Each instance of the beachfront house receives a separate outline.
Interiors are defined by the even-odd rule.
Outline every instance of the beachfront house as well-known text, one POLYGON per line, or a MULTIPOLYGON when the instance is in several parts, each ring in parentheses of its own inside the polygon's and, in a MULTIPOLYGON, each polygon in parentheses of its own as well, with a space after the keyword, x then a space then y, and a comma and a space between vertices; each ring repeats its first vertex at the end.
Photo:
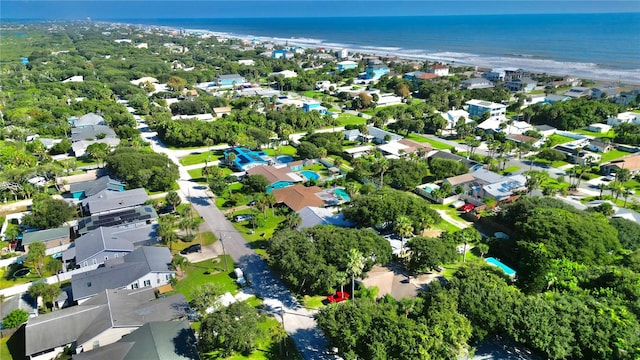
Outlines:
POLYGON ((504 119, 506 114, 506 110, 507 106, 505 105, 482 100, 473 99, 466 102, 468 106, 467 111, 470 117, 477 117, 482 118, 483 114, 489 113, 489 119, 504 119))
POLYGON ((289 51, 285 49, 278 49, 272 51, 271 56, 274 59, 291 59, 294 57, 294 53, 289 51))
POLYGON ((246 81, 245 78, 238 74, 229 74, 225 75, 219 75, 216 79, 215 83, 217 87, 229 87, 238 86, 243 84, 247 82, 246 81))
POLYGON ((435 74, 437 76, 448 76, 449 74, 449 67, 445 65, 440 64, 436 64, 427 68, 427 73, 435 74))
POLYGON ((493 82, 487 79, 483 78, 471 78, 461 82, 461 88, 464 89, 470 90, 475 89, 492 88, 495 86, 493 82))
POLYGON ((365 75, 365 79, 372 80, 378 80, 383 76, 389 73, 390 71, 389 67, 385 65, 381 64, 374 64, 372 65, 368 65, 366 69, 365 75))
POLYGON ((537 85, 537 81, 530 78, 523 77, 509 81, 509 82, 505 83, 505 86, 512 91, 530 92, 534 90, 537 85))
POLYGON ((524 70, 517 68, 505 68, 501 69, 493 69, 486 73, 485 77, 492 81, 500 81, 509 82, 518 79, 522 78, 524 75, 524 70))
POLYGON ((337 72, 340 73, 346 70, 355 69, 357 68, 358 64, 357 62, 346 60, 348 61, 342 61, 337 63, 337 72))

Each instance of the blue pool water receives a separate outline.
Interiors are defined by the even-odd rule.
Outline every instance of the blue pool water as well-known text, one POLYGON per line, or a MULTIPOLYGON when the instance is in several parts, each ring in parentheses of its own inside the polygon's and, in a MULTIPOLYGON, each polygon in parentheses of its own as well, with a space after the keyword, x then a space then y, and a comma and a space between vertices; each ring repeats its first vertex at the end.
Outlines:
POLYGON ((498 260, 492 257, 490 257, 484 260, 491 265, 496 266, 503 270, 508 276, 514 276, 516 273, 516 271, 512 269, 498 260))
POLYGON ((293 161, 293 157, 286 155, 282 155, 284 156, 280 156, 276 159, 281 163, 289 163, 293 161))
POLYGON ((320 179, 320 175, 317 173, 313 171, 307 170, 300 171, 300 175, 301 174, 305 177, 310 180, 318 180, 320 179))
POLYGON ((340 188, 336 188, 333 192, 335 195, 345 201, 349 201, 351 200, 349 195, 348 195, 344 189, 340 188))

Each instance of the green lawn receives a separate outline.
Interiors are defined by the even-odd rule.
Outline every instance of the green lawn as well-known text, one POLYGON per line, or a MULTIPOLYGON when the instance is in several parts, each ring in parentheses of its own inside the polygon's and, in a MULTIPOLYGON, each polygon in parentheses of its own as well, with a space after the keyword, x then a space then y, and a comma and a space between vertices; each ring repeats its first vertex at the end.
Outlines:
POLYGON ((282 355, 280 355, 280 347, 278 343, 274 342, 273 334, 283 331, 282 326, 276 318, 263 316, 258 324, 258 328, 261 330, 259 335, 256 339, 256 350, 248 356, 237 354, 225 359, 228 360, 245 360, 243 359, 253 360, 292 359, 297 360, 302 359, 293 340, 288 336, 286 340, 282 355))
POLYGON ((614 130, 610 130, 609 132, 604 133, 600 133, 592 132, 588 130, 584 129, 578 129, 576 130, 572 130, 571 132, 584 135, 591 136, 598 138, 608 138, 612 141, 615 135, 614 130))
POLYGON ((352 125, 362 125, 366 123, 366 119, 350 113, 342 113, 338 116, 337 120, 341 126, 352 125))
POLYGON ((10 338, 11 337, 3 337, 5 338, 0 338, 0 360, 12 360, 12 357, 10 353, 8 348, 7 343, 10 338))
MULTIPOLYGON (((198 183, 206 184, 208 183, 204 176, 202 174, 202 169, 204 168, 196 168, 198 169, 187 170, 188 173, 194 181, 198 183)), ((233 172, 232 170, 226 167, 221 167, 224 176, 226 176, 232 174, 233 172)))
POLYGON ((520 170, 521 168, 517 166, 508 166, 510 167, 506 167, 503 171, 503 173, 513 173, 520 170))
POLYGON ((554 145, 562 144, 570 142, 576 140, 562 135, 556 134, 551 134, 547 139, 547 143, 549 143, 549 142, 554 145))
POLYGON ((324 307, 323 301, 326 299, 326 296, 322 296, 318 295, 314 296, 305 295, 302 299, 299 299, 303 307, 308 308, 314 309, 318 309, 324 307))
POLYGON ((191 245, 196 244, 200 244, 203 246, 211 245, 217 241, 217 237, 211 232, 205 232, 197 235, 197 236, 193 241, 189 242, 178 240, 173 243, 171 247, 172 249, 172 253, 175 254, 179 253, 183 249, 191 245))
POLYGON ((268 148, 270 149, 264 149, 264 150, 267 154, 268 155, 273 157, 276 156, 285 155, 289 155, 295 157, 297 156, 297 149, 294 147, 290 145, 284 145, 274 149, 268 148))
MULTIPOLYGON (((256 215, 261 219, 256 222, 255 232, 252 235, 253 227, 251 220, 238 223, 233 222, 233 226, 237 229, 256 251, 261 257, 267 257, 266 251, 267 239, 271 238, 277 227, 286 217, 277 213, 274 216, 271 209, 267 209, 266 214, 266 221, 262 221, 263 215, 262 213, 256 215), (261 221, 263 226, 260 226, 261 221)), ((252 209, 244 209, 229 215, 246 214, 250 214, 252 209)))
POLYGON ((184 166, 186 166, 216 161, 223 157, 222 152, 220 151, 207 151, 200 153, 196 152, 185 156, 180 159, 180 163, 184 166))
POLYGON ((217 258, 187 265, 183 270, 184 278, 178 281, 175 287, 175 291, 183 294, 189 302, 192 300, 192 289, 206 283, 215 283, 220 285, 223 292, 229 292, 235 295, 238 291, 238 287, 234 280, 230 275, 235 267, 233 260, 227 255, 227 270, 225 270, 225 262, 221 255, 217 258))
POLYGON ((422 143, 430 143, 433 148, 441 150, 446 149, 451 149, 451 146, 447 144, 434 140, 415 134, 411 133, 407 138, 407 139, 422 143))
MULTIPOLYGON (((146 189, 145 189, 148 195, 154 195, 167 192, 168 191, 163 190, 154 191, 150 191, 146 189)), ((169 191, 175 191, 179 190, 179 186, 177 182, 174 182, 172 185, 171 189, 169 191)))
POLYGON ((623 157, 624 156, 630 155, 631 153, 613 149, 603 154, 602 153, 602 157, 601 162, 606 162, 623 157))

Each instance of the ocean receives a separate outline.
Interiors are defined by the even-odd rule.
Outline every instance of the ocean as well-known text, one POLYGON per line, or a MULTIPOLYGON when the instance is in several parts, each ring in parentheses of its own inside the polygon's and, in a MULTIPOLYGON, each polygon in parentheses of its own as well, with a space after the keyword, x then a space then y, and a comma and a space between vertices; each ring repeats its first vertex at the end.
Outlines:
POLYGON ((475 65, 485 67, 518 67, 526 70, 554 74, 568 74, 586 78, 640 84, 640 13, 600 14, 481 15, 400 17, 271 18, 213 19, 119 19, 114 21, 135 24, 155 25, 186 29, 200 29, 248 39, 256 38, 285 44, 311 47, 340 48, 383 55, 395 55, 417 59, 443 61, 449 63, 475 65))

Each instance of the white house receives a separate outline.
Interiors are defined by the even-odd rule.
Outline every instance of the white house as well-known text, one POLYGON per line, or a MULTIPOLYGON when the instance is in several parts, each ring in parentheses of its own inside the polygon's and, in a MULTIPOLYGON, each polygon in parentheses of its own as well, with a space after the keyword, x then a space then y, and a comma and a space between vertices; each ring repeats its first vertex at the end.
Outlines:
POLYGON ((614 117, 607 118, 607 125, 614 126, 619 125, 623 123, 629 123, 637 125, 640 125, 640 113, 628 112, 623 112, 614 117))
POLYGON ((448 76, 449 74, 449 67, 445 65, 440 64, 436 64, 432 66, 431 66, 427 69, 427 73, 432 73, 438 76, 448 76))
POLYGON ((468 109, 469 116, 474 117, 482 117, 484 113, 489 113, 489 119, 503 119, 505 118, 507 106, 503 104, 495 103, 488 101, 472 99, 466 102, 468 109))
POLYGON ((295 71, 289 70, 283 70, 279 72, 273 72, 268 74, 268 76, 281 76, 285 78, 294 78, 298 76, 298 75, 295 71))
POLYGON ((595 123, 588 126, 587 129, 588 130, 595 133, 608 133, 611 129, 612 127, 609 125, 599 123, 595 123))
POLYGON ((77 82, 82 82, 84 81, 84 77, 81 75, 77 75, 68 78, 62 81, 62 83, 77 82))
POLYGON ((237 63, 240 65, 251 66, 255 65, 255 61, 251 59, 242 59, 237 61, 237 63))
POLYGON ((465 119, 465 123, 472 122, 467 111, 461 109, 459 110, 451 110, 444 113, 440 113, 441 117, 447 121, 447 124, 444 129, 446 131, 453 131, 456 125, 460 119, 465 119))

